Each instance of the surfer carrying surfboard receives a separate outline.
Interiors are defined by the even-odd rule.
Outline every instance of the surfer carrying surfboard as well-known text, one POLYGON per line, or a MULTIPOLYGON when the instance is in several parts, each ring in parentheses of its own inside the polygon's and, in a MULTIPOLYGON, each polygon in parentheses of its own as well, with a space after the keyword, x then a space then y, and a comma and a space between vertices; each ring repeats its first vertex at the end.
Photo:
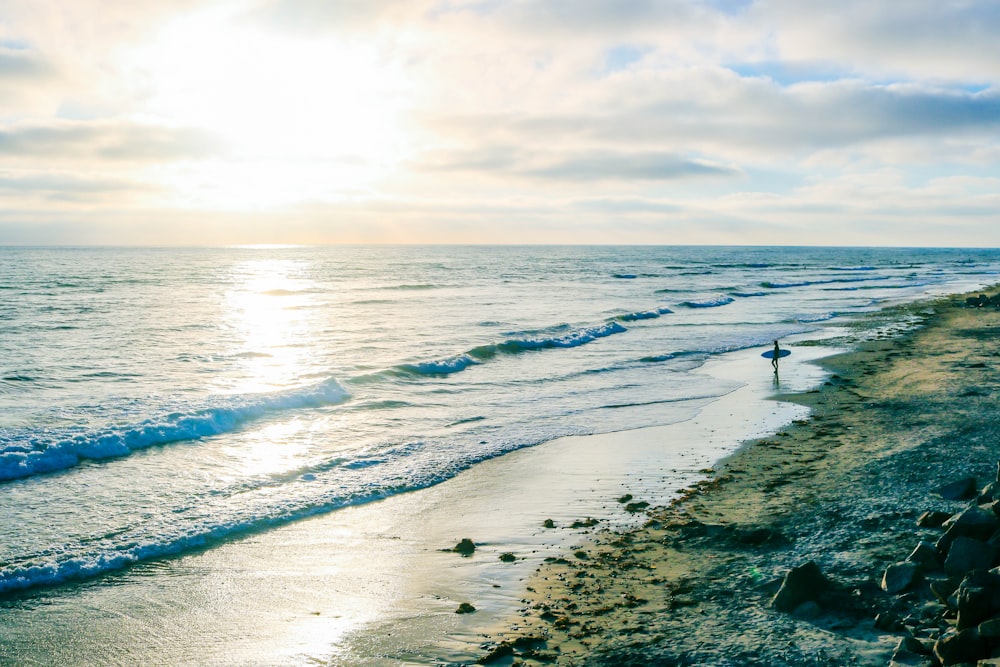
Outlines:
POLYGON ((787 356, 791 353, 790 350, 780 348, 777 340, 775 340, 773 349, 767 350, 761 354, 761 356, 770 360, 774 369, 776 375, 778 371, 778 359, 787 356))

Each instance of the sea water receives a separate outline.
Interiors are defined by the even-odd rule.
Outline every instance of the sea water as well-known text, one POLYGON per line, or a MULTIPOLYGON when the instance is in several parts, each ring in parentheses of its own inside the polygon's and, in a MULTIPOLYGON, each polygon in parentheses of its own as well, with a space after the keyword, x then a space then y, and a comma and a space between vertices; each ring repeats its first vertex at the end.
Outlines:
POLYGON ((887 305, 981 288, 999 281, 1000 250, 683 247, 538 247, 374 246, 368 247, 102 248, 0 248, 0 594, 23 596, 58 586, 86 585, 102 574, 188 552, 219 547, 239 537, 431 486, 499 455, 566 436, 680 423, 735 387, 695 371, 714 356, 821 329, 887 305))

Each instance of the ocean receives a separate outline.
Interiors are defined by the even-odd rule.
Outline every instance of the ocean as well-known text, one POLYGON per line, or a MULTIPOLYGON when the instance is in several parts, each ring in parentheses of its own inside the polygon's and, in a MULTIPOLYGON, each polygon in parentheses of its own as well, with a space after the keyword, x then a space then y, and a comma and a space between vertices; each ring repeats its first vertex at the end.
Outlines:
POLYGON ((567 436, 620 431, 684 422, 735 386, 695 371, 725 353, 770 345, 774 339, 818 337, 886 306, 982 288, 1000 281, 999 250, 742 247, 312 246, 205 248, 0 248, 0 596, 8 598, 2 612, 12 626, 25 599, 102 584, 102 577, 134 566, 221 547, 237 540, 382 499, 418 492, 505 454, 567 436))

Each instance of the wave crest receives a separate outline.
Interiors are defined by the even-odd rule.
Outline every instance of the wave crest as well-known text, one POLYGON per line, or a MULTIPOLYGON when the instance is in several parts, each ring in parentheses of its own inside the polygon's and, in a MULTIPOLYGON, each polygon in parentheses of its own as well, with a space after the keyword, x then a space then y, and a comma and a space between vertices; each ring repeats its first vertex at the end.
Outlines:
POLYGON ((338 404, 350 396, 337 381, 330 379, 317 386, 271 394, 243 396, 228 400, 226 405, 172 413, 133 424, 74 434, 63 432, 40 436, 16 434, 0 441, 0 482, 72 468, 85 460, 100 460, 126 456, 137 450, 170 443, 201 438, 233 431, 241 425, 276 412, 338 404))

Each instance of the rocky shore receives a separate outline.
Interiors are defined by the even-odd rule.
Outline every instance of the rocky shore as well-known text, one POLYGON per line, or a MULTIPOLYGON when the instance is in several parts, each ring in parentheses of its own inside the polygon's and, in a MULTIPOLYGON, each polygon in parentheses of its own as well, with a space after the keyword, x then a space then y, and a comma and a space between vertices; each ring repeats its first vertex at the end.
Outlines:
POLYGON ((1000 548, 1000 419, 996 419, 1000 389, 1000 311, 955 297, 898 309, 891 318, 926 320, 917 330, 894 334, 890 323, 879 336, 824 362, 831 374, 823 388, 782 398, 811 406, 812 416, 736 452, 668 507, 644 507, 642 498, 621 497, 649 519, 642 528, 624 533, 583 531, 572 555, 547 561, 532 577, 520 616, 485 640, 479 663, 491 665, 713 665, 722 666, 839 665, 1000 665, 1000 605, 1000 548))

